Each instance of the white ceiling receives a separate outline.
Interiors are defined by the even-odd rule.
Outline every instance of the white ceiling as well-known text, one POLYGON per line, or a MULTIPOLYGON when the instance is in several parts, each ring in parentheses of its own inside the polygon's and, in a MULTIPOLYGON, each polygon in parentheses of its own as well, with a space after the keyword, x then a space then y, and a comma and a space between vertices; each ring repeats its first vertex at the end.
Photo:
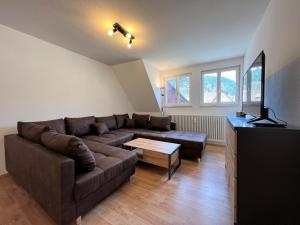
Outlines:
POLYGON ((129 61, 140 58, 145 59, 160 70, 170 69, 176 67, 212 61, 244 55, 245 51, 258 24, 270 0, 0 0, 0 23, 84 55, 110 65, 129 61), (107 32, 113 23, 117 21, 136 36, 133 47, 128 50, 126 40, 118 34, 113 37, 108 37, 107 32))

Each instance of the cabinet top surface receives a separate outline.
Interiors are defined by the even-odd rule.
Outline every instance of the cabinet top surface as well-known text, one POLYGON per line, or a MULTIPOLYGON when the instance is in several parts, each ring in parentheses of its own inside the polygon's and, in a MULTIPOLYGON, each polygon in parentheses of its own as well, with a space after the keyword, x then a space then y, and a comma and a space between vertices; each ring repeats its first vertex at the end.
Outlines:
POLYGON ((250 123, 248 123, 249 119, 251 119, 251 117, 239 117, 235 116, 231 115, 233 116, 228 116, 227 118, 231 126, 236 130, 244 128, 248 128, 271 129, 276 129, 295 130, 299 131, 299 127, 294 127, 290 125, 289 126, 285 128, 273 127, 257 127, 254 125, 250 123))
POLYGON ((252 124, 248 123, 248 119, 244 117, 230 116, 227 117, 227 118, 229 122, 234 129, 243 128, 251 128, 256 127, 252 124))

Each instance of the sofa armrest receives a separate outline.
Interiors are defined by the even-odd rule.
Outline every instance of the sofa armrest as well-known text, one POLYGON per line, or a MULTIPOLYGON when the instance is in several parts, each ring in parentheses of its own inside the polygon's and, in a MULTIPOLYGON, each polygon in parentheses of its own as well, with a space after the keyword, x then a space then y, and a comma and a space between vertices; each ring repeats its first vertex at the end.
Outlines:
POLYGON ((175 122, 171 122, 171 130, 176 130, 176 123, 175 122))
POLYGON ((69 158, 51 151, 39 144, 27 140, 17 135, 7 135, 5 138, 5 151, 6 167, 8 172, 15 180, 19 184, 33 196, 33 197, 56 223, 61 225, 68 224, 76 219, 76 207, 73 196, 73 193, 75 181, 75 168, 74 161, 69 158))

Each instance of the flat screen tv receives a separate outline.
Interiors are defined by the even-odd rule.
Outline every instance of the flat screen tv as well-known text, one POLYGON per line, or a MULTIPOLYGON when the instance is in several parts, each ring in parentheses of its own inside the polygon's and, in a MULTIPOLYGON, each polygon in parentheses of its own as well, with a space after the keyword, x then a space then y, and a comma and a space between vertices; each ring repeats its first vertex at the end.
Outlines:
POLYGON ((255 60, 243 77, 243 81, 242 102, 242 111, 246 114, 251 115, 255 117, 259 117, 261 114, 261 110, 264 106, 264 81, 265 73, 264 75, 265 60, 265 56, 263 52, 260 53, 260 54, 255 60))
POLYGON ((252 123, 263 120, 266 120, 273 123, 277 123, 277 122, 269 118, 268 112, 268 108, 265 108, 264 102, 265 96, 265 55, 262 51, 247 71, 243 77, 242 85, 243 89, 242 94, 242 112, 248 115, 254 116, 252 117, 254 118, 248 121, 252 123))

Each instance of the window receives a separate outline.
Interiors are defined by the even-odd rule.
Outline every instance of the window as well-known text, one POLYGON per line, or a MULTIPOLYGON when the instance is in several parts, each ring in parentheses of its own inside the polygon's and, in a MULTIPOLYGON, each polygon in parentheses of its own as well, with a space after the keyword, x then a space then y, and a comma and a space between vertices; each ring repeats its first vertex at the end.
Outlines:
POLYGON ((202 103, 205 104, 217 105, 220 104, 236 104, 238 99, 238 87, 239 67, 230 68, 210 71, 202 72, 202 103))
POLYGON ((203 84, 204 82, 203 89, 204 90, 203 92, 204 96, 203 101, 205 103, 216 103, 217 101, 217 75, 218 77, 217 73, 205 73, 207 74, 203 74, 203 84))
POLYGON ((190 104, 190 84, 191 82, 190 75, 182 75, 174 77, 168 78, 165 80, 166 96, 166 105, 185 105, 190 104))

